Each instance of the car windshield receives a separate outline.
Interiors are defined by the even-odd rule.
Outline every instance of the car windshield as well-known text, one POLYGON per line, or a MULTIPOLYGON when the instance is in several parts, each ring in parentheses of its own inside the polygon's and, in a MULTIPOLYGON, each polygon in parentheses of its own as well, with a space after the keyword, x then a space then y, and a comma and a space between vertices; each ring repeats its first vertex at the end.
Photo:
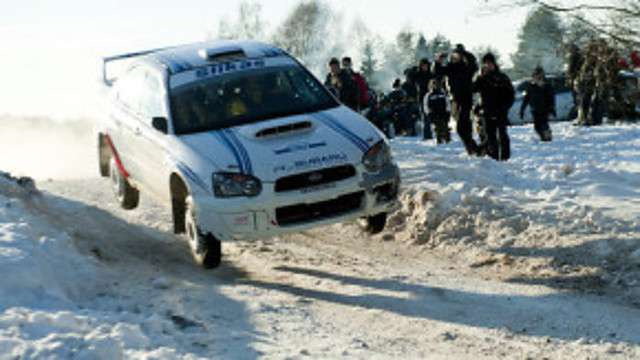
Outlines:
POLYGON ((174 130, 176 134, 185 134, 220 129, 274 118, 319 111, 339 106, 337 102, 315 78, 299 66, 288 65, 241 72, 221 76, 211 77, 196 81, 172 90, 170 98, 174 130))

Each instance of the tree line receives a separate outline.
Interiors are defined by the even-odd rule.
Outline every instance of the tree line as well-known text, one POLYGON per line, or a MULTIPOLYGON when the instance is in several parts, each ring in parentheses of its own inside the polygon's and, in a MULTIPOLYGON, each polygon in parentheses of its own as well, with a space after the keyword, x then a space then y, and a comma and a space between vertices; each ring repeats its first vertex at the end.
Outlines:
MULTIPOLYGON (((357 19, 346 25, 343 16, 322 0, 301 1, 291 10, 280 24, 268 26, 263 17, 261 3, 255 0, 244 0, 239 3, 237 15, 234 20, 222 19, 218 25, 218 32, 211 37, 226 39, 244 39, 265 41, 281 47, 299 59, 318 76, 325 73, 327 60, 334 56, 348 55, 352 58, 355 66, 376 90, 388 90, 393 79, 401 76, 406 68, 413 66, 422 58, 434 59, 438 53, 450 53, 454 44, 444 35, 435 33, 430 36, 409 26, 402 28, 391 42, 372 31, 362 19, 357 19)), ((504 70, 514 79, 529 76, 536 66, 541 65, 550 73, 563 72, 569 44, 583 46, 596 39, 611 33, 614 40, 627 39, 620 44, 632 45, 640 36, 638 32, 640 6, 636 0, 608 0, 617 4, 618 8, 604 0, 602 8, 564 8, 555 2, 538 0, 486 1, 497 6, 528 6, 530 10, 519 32, 517 52, 510 54, 511 67, 504 70), (585 13, 605 10, 613 12, 616 20, 615 25, 597 24, 589 20, 585 13)), ((495 53, 499 62, 503 59, 496 49, 488 45, 470 49, 478 57, 487 52, 495 53)))
MULTIPOLYGON (((405 69, 416 65, 419 59, 424 58, 434 59, 438 53, 450 53, 454 44, 444 35, 436 33, 431 37, 409 26, 402 28, 392 41, 386 41, 379 34, 375 34, 363 20, 358 18, 348 25, 342 16, 322 0, 300 1, 289 13, 280 24, 268 28, 262 16, 262 6, 260 2, 249 0, 244 0, 239 4, 237 14, 234 20, 224 19, 219 22, 217 34, 211 37, 226 39, 242 39, 266 41, 282 48, 297 58, 315 74, 319 76, 326 72, 327 62, 331 57, 347 55, 352 58, 355 66, 368 81, 371 87, 378 90, 388 90, 394 78, 401 77, 405 69)), ((497 54, 496 49, 486 46, 472 50, 479 54, 490 50, 497 54)))

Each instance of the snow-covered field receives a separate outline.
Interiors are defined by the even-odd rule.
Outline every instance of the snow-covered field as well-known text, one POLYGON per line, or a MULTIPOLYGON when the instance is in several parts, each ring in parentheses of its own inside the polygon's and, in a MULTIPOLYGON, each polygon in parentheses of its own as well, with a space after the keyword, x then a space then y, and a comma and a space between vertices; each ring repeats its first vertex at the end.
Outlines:
POLYGON ((505 163, 466 156, 458 140, 444 147, 412 138, 393 139, 393 149, 404 175, 403 209, 392 216, 386 233, 366 238, 353 224, 339 224, 303 233, 250 243, 225 244, 225 263, 215 271, 203 271, 193 265, 186 245, 170 232, 170 214, 143 196, 140 208, 129 213, 116 207, 107 181, 98 177, 86 124, 32 124, 3 118, 0 136, 0 170, 36 177, 39 193, 31 192, 7 179, 0 182, 0 359, 234 358, 457 358, 466 359, 525 358, 631 359, 640 357, 640 130, 639 124, 581 128, 565 123, 553 124, 554 143, 537 143, 530 127, 511 127, 513 158, 505 163))

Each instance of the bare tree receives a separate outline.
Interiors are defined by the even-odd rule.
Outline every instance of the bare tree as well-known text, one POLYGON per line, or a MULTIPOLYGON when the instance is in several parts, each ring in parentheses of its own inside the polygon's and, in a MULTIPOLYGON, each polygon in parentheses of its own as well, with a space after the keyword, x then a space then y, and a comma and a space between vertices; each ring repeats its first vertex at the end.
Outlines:
POLYGON ((240 39, 241 38, 255 40, 259 40, 264 38, 264 24, 261 16, 262 10, 262 4, 252 1, 242 1, 239 6, 239 21, 237 26, 240 39))
POLYGON ((338 56, 343 53, 339 36, 341 24, 339 19, 327 4, 319 0, 298 3, 293 10, 276 31, 274 38, 274 43, 298 58, 317 75, 322 72, 330 56, 338 56))
POLYGON ((265 40, 265 24, 262 18, 262 5, 256 1, 242 0, 238 7, 238 18, 236 23, 232 23, 227 19, 221 19, 219 23, 217 37, 223 39, 265 40))
POLYGON ((640 0, 584 0, 572 2, 567 6, 567 1, 551 0, 517 0, 513 1, 497 0, 484 0, 488 3, 492 3, 499 8, 529 6, 539 6, 553 12, 565 15, 598 33, 626 46, 640 46, 640 0))

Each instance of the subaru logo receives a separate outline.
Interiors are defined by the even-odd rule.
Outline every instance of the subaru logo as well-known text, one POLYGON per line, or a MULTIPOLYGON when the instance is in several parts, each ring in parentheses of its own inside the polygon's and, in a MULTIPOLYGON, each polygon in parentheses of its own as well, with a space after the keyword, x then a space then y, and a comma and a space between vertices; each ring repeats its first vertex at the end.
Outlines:
POLYGON ((320 182, 323 178, 322 174, 318 172, 313 172, 315 173, 310 174, 308 178, 309 182, 314 183, 320 182))

